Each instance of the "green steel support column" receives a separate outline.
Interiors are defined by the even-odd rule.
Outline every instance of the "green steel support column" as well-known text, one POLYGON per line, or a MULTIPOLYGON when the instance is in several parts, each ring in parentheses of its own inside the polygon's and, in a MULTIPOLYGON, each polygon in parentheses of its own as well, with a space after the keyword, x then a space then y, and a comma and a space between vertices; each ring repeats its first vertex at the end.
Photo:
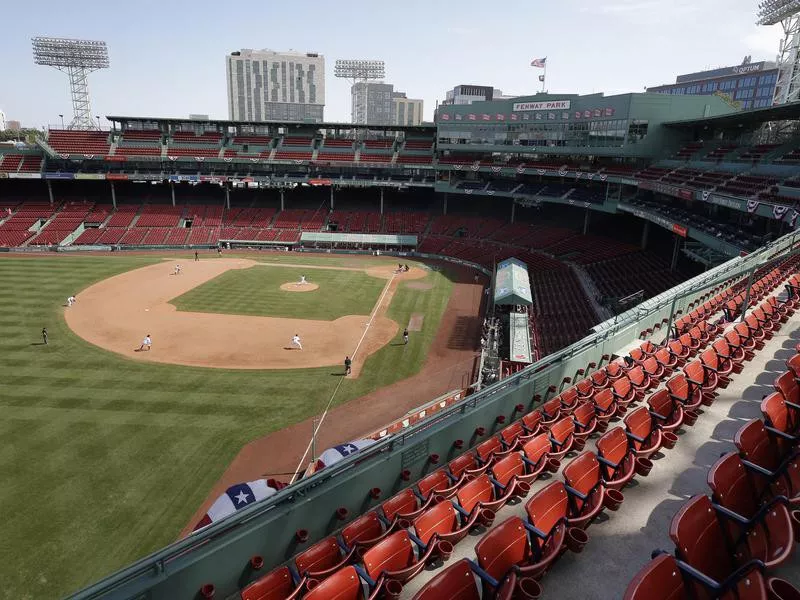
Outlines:
POLYGON ((585 211, 583 227, 583 235, 586 235, 588 231, 589 222, 590 218, 590 210, 587 208, 585 211))
POLYGON ((667 335, 665 339, 665 344, 671 340, 672 336, 672 330, 671 330, 674 319, 675 312, 676 308, 677 299, 678 299, 677 295, 674 296, 672 301, 671 306, 669 313, 669 319, 667 325, 667 335))
POLYGON ((176 204, 175 195, 175 188, 174 183, 170 182, 170 187, 171 195, 172 205, 174 208, 176 204))
POLYGON ((281 189, 280 192, 280 206, 282 212, 284 210, 285 202, 285 190, 281 189))
POLYGON ((515 221, 515 211, 516 203, 512 198, 511 213, 510 222, 513 224, 515 221))
POLYGON ((333 185, 331 185, 330 192, 330 208, 332 212, 334 209, 334 190, 333 185))
POLYGON ((650 226, 650 222, 644 219, 644 223, 641 241, 641 247, 644 251, 647 246, 649 235, 650 226))
POLYGON ((116 198, 115 185, 113 181, 111 183, 110 181, 111 192, 112 204, 115 211, 117 207, 116 198))
POLYGON ((51 206, 54 204, 54 197, 52 189, 52 185, 51 180, 47 180, 46 183, 48 191, 49 199, 51 206))
POLYGON ((671 265, 670 270, 673 271, 676 269, 679 255, 681 241, 681 237, 676 234, 674 234, 675 241, 674 244, 671 265))
POLYGON ((225 189, 225 200, 227 208, 227 210, 230 210, 230 189, 226 184, 225 189))
POLYGON ((444 194, 443 211, 443 215, 445 215, 447 214, 447 210, 448 194, 446 191, 444 194))
POLYGON ((382 186, 380 189, 380 214, 383 215, 384 213, 384 189, 382 186))

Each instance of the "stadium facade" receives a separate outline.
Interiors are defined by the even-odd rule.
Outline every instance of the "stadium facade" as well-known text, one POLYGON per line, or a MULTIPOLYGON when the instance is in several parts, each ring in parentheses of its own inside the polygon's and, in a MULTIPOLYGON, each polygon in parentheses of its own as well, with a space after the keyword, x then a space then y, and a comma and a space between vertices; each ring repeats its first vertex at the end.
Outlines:
POLYGON ((736 105, 746 110, 768 107, 772 105, 778 78, 778 68, 776 63, 769 61, 751 62, 747 59, 743 64, 687 74, 677 75, 675 83, 648 87, 647 92, 676 95, 708 95, 715 94, 727 97, 736 105))
POLYGON ((325 57, 316 53, 282 52, 263 50, 243 49, 229 54, 226 58, 229 116, 231 120, 262 121, 309 122, 318 123, 323 121, 325 100, 325 57))

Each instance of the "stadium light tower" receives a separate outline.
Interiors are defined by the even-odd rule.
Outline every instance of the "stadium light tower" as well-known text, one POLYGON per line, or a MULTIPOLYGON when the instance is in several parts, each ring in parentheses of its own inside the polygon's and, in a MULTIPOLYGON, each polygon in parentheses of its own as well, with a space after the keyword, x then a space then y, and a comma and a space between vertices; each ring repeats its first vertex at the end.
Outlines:
POLYGON ((96 70, 108 68, 110 64, 106 43, 102 41, 81 40, 46 37, 36 37, 32 39, 34 60, 37 65, 54 67, 69 76, 70 87, 73 107, 73 118, 67 129, 95 129, 99 127, 92 117, 88 84, 88 74, 96 70))
POLYGON ((380 80, 385 78, 385 66, 384 61, 372 60, 336 60, 334 71, 335 77, 346 79, 351 82, 351 122, 367 124, 368 112, 368 82, 372 80, 380 80), (363 94, 360 93, 356 85, 362 83, 363 94))
POLYGON ((777 60, 778 66, 778 78, 773 103, 780 104, 796 101, 800 98, 800 35, 800 0, 764 0, 758 4, 757 24, 767 26, 781 24, 784 36, 780 43, 777 60))

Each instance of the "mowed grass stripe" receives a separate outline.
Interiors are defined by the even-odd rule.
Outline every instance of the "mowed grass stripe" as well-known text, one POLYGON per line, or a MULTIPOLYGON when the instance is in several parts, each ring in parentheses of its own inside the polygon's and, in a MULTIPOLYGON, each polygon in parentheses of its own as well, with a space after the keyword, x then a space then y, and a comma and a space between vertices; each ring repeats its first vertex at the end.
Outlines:
MULTIPOLYGON (((0 529, 1 599, 58 598, 174 540, 234 456, 249 441, 322 412, 339 378, 331 376, 331 368, 279 371, 205 369, 139 362, 109 353, 74 336, 63 319, 64 299, 93 283, 131 269, 159 262, 161 258, 121 256, 0 258, 0 462, 0 529), (49 328, 50 346, 38 346, 42 326, 49 328)), ((450 293, 451 283, 443 274, 433 272, 425 279, 435 287, 425 292, 398 287, 388 315, 404 327, 413 312, 425 314, 423 332, 413 334, 409 346, 386 346, 370 357, 359 380, 344 380, 336 403, 349 400, 419 371, 450 293)), ((385 282, 362 274, 375 287, 362 312, 369 315, 385 282)), ((341 271, 307 270, 311 282, 321 273, 340 275, 341 271)), ((291 299, 314 295, 316 304, 329 298, 325 294, 293 294, 291 299)), ((268 272, 275 267, 256 266, 250 270, 268 272)), ((299 271, 290 267, 292 281, 299 271)))
POLYGON ((345 315, 369 315, 387 281, 376 278, 359 271, 310 269, 264 266, 259 266, 238 270, 230 270, 176 298, 171 303, 183 311, 321 320, 334 320, 345 315), (305 275, 308 282, 320 285, 318 290, 307 292, 281 291, 280 286, 285 283, 298 282, 301 275, 305 275))

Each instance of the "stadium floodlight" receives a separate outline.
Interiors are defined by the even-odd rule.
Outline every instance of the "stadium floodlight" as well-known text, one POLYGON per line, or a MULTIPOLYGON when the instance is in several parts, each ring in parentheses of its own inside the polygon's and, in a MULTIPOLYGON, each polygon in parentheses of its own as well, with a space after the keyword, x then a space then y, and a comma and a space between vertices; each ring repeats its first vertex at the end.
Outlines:
POLYGON ((758 18, 757 25, 774 25, 800 12, 800 0, 765 0, 759 3, 757 15, 758 18))
POLYGON ((336 60, 334 70, 335 77, 351 80, 351 122, 367 124, 368 110, 368 81, 373 80, 380 80, 385 78, 385 61, 373 60, 336 60))
POLYGON ((107 46, 104 41, 81 40, 47 37, 34 37, 32 41, 35 64, 53 67, 67 74, 69 78, 73 109, 73 118, 67 129, 95 129, 99 127, 92 118, 88 81, 88 73, 110 67, 107 46))
POLYGON ((780 43, 777 59, 778 77, 773 98, 773 104, 781 104, 800 100, 800 0, 762 0, 758 5, 756 24, 764 26, 772 26, 780 23, 783 33, 783 38, 780 43))

